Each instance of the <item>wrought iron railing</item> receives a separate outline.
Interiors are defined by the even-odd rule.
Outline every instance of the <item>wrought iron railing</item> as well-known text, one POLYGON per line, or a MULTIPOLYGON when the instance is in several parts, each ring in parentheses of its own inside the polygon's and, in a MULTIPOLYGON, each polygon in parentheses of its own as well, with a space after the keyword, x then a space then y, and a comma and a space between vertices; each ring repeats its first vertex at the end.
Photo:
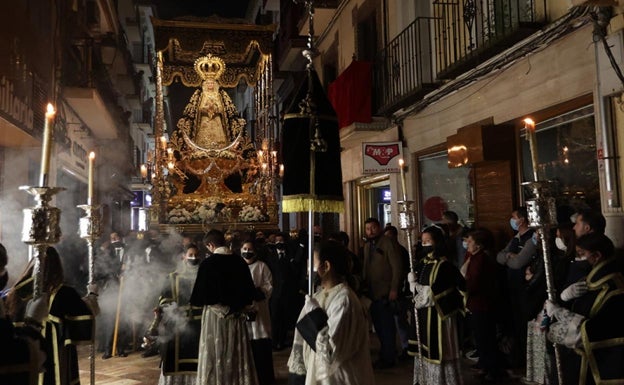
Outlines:
POLYGON ((432 60, 434 47, 432 33, 435 19, 422 17, 415 20, 397 36, 377 55, 373 68, 373 83, 375 92, 373 92, 373 109, 376 114, 385 114, 391 110, 395 110, 408 103, 435 83, 436 72, 432 60))
POLYGON ((527 36, 543 25, 546 19, 546 0, 435 0, 433 4, 433 15, 435 19, 434 37, 435 41, 435 60, 438 76, 442 78, 449 78, 471 66, 494 55, 498 51, 527 36))

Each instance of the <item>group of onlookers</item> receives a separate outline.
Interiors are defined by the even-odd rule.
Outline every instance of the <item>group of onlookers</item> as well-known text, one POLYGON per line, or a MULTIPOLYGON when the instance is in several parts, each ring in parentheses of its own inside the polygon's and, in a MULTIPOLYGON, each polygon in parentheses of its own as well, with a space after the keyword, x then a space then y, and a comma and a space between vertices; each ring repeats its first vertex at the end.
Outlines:
MULTIPOLYGON (((159 352, 162 358, 160 384, 272 384, 275 378, 271 352, 292 346, 288 362, 289 384, 337 383, 373 384, 372 370, 389 368, 410 355, 414 357, 414 384, 463 384, 462 356, 474 348, 476 361, 470 369, 485 382, 506 381, 509 376, 524 370, 524 382, 555 384, 561 374, 564 384, 590 384, 624 380, 624 330, 620 327, 624 293, 624 277, 612 241, 604 235, 606 219, 595 211, 583 210, 544 233, 551 253, 543 254, 543 244, 524 207, 513 210, 509 223, 514 235, 499 251, 493 233, 484 228, 470 229, 461 226, 455 212, 444 212, 442 222, 424 227, 412 253, 398 243, 398 229, 370 217, 364 222, 365 243, 357 253, 349 250, 349 238, 343 231, 322 238, 318 227, 314 227, 313 277, 308 272, 308 235, 303 229, 292 237, 285 233, 228 233, 213 229, 200 238, 185 237, 173 246, 154 232, 122 239, 116 232, 100 247, 98 285, 88 285, 84 298, 64 283, 61 258, 55 248, 48 248, 44 266, 41 297, 33 298, 32 261, 0 305, 3 346, 14 346, 16 354, 2 360, 36 362, 35 373, 45 366, 44 384, 70 384, 78 378, 76 343, 93 341, 93 320, 103 308, 99 329, 104 357, 125 356, 124 348, 143 337, 146 353, 159 352), (372 361, 368 337, 371 326, 379 340, 379 356, 372 361), (124 280, 134 291, 138 280, 148 288, 149 296, 123 291, 124 280), (145 332, 129 337, 129 329, 143 329, 152 310, 154 315, 145 332), (104 305, 103 293, 115 293, 114 307, 104 305), (315 281, 314 295, 307 295, 309 279, 315 281), (551 271, 545 270, 547 256, 551 271), (132 317, 131 308, 141 316, 132 317)), ((31 369, 8 371, 6 364, 0 368, 0 377, 35 381, 31 369)), ((6 250, 0 246, 0 265, 6 265, 6 250)), ((6 278, 6 271, 1 268, 0 278, 6 278)))

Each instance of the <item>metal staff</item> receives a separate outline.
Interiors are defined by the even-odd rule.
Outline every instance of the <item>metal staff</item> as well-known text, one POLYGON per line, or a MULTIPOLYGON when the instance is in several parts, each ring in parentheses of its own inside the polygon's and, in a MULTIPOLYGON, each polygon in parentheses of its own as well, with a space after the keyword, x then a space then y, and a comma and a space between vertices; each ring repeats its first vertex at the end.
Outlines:
MULTIPOLYGON (((534 199, 526 201, 530 225, 534 228, 539 236, 541 241, 543 260, 544 265, 548 299, 553 302, 556 302, 556 292, 550 255, 550 229, 557 226, 555 199, 547 195, 551 181, 537 181, 523 183, 530 187, 534 195, 534 199)), ((559 346, 557 344, 553 344, 555 355, 558 380, 559 385, 563 385, 562 369, 559 346)))
MULTIPOLYGON (((408 201, 406 198, 406 193, 404 190, 403 195, 403 200, 396 203, 399 204, 399 224, 401 229, 405 231, 407 239, 407 247, 409 255, 409 264, 411 272, 416 273, 414 264, 412 232, 415 227, 415 216, 414 211, 412 208, 414 201, 408 201)), ((417 346, 417 351, 419 358, 419 374, 418 376, 420 379, 424 372, 419 326, 418 310, 414 305, 414 324, 416 332, 417 346)))
MULTIPOLYGON (((87 241, 88 249, 88 283, 90 286, 95 284, 95 257, 94 246, 95 242, 101 234, 100 229, 101 228, 100 223, 99 205, 93 205, 89 201, 87 205, 79 205, 78 207, 85 211, 85 216, 79 219, 79 236, 87 241)), ((95 343, 92 343, 90 349, 90 384, 95 385, 95 343)), ((95 324, 95 316, 93 321, 95 324)))
POLYGON ((27 192, 34 197, 36 204, 34 207, 23 209, 24 218, 22 232, 22 241, 29 245, 34 246, 35 254, 35 262, 33 270, 33 298, 38 298, 42 296, 43 274, 46 252, 48 245, 56 243, 59 241, 61 235, 60 222, 60 209, 50 206, 50 201, 55 194, 64 190, 64 188, 41 186, 20 186, 19 189, 27 192))

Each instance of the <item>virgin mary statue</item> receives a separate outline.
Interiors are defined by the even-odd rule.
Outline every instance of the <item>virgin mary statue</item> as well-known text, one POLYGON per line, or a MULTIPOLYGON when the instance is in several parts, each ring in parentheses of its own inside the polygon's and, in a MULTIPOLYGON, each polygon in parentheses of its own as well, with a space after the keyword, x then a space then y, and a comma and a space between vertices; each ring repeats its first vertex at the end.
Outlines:
POLYGON ((177 124, 178 132, 172 139, 178 142, 179 149, 186 149, 192 152, 197 152, 233 150, 237 141, 239 141, 244 133, 245 120, 238 117, 236 108, 228 94, 220 88, 219 79, 225 71, 225 63, 222 59, 209 54, 196 60, 194 66, 195 70, 202 79, 201 89, 196 89, 177 124))

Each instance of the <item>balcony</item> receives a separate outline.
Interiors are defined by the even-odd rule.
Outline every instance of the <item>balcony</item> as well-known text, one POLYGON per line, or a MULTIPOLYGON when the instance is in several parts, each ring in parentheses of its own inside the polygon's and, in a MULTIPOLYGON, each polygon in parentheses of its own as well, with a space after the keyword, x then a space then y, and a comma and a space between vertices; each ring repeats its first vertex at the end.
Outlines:
POLYGON ((435 0, 433 4, 435 54, 434 59, 437 69, 437 78, 442 79, 451 79, 483 62, 530 35, 536 32, 546 24, 546 0, 435 0))
POLYGON ((376 92, 374 92, 373 109, 376 115, 387 115, 412 103, 436 87, 436 74, 433 61, 433 45, 432 32, 436 20, 432 18, 417 18, 385 47, 378 54, 373 66, 373 86, 376 92))
MULTIPOLYGON (((280 25, 276 46, 276 63, 279 71, 302 71, 305 65, 305 60, 301 53, 306 46, 307 37, 299 35, 299 30, 297 24, 302 18, 305 13, 304 7, 300 4, 296 4, 291 0, 281 0, 280 25)), ((275 77, 279 77, 278 73, 275 77)))
POLYGON ((74 45, 65 52, 65 69, 63 73, 63 96, 80 117, 91 129, 95 137, 103 139, 114 139, 119 137, 119 133, 124 124, 124 114, 118 102, 119 95, 115 89, 105 66, 98 60, 91 61, 86 58, 94 58, 98 55, 93 55, 94 49, 92 40, 86 40, 80 45, 74 45))

